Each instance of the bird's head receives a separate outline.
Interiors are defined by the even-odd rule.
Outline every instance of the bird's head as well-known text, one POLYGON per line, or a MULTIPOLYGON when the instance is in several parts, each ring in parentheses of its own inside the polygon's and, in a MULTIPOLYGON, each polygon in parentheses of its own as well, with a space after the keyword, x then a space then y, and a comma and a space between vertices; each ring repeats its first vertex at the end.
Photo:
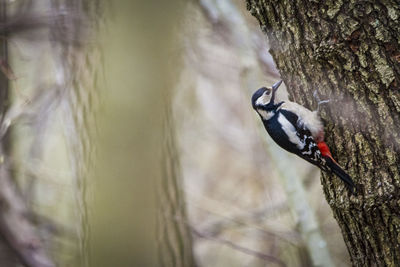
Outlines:
POLYGON ((274 104, 275 96, 275 94, 280 85, 281 85, 282 81, 280 81, 276 83, 271 87, 263 87, 259 89, 253 94, 252 99, 252 105, 254 110, 264 109, 266 105, 270 104, 274 104))

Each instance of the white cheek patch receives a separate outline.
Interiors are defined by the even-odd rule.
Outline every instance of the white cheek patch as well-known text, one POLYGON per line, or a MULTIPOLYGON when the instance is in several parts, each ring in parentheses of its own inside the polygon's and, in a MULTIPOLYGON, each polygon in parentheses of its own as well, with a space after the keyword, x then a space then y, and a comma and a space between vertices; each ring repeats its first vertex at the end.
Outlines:
POLYGON ((298 149, 303 149, 305 145, 305 143, 301 141, 299 137, 297 136, 295 127, 288 121, 284 115, 280 114, 279 114, 278 118, 278 122, 281 124, 282 128, 282 129, 288 137, 290 142, 296 145, 298 149))
POLYGON ((257 112, 266 120, 268 120, 272 118, 275 114, 275 112, 273 111, 267 111, 259 109, 257 109, 257 112))
POLYGON ((256 105, 265 105, 269 103, 270 101, 271 97, 272 96, 268 95, 264 92, 265 93, 256 100, 256 105))

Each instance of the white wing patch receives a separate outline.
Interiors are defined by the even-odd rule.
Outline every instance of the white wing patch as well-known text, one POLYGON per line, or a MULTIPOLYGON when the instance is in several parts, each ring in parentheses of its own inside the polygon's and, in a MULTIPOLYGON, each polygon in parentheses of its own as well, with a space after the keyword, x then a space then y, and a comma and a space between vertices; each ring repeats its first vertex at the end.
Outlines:
POLYGON ((278 122, 282 125, 282 129, 288 137, 290 142, 296 145, 299 150, 303 149, 305 145, 305 143, 298 137, 297 132, 295 128, 287 119, 283 114, 279 113, 278 120, 278 122))

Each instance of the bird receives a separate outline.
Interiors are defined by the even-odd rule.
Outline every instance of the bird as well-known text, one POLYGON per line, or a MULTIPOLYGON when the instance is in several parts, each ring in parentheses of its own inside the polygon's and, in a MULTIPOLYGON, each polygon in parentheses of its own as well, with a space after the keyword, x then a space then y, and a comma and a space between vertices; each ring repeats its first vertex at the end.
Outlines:
POLYGON ((326 172, 333 173, 341 179, 353 194, 356 194, 355 185, 352 179, 347 173, 334 159, 327 144, 324 141, 324 126, 319 114, 319 108, 320 104, 328 102, 329 100, 322 101, 314 94, 318 101, 318 107, 314 112, 297 103, 288 100, 282 101, 276 99, 276 92, 283 80, 277 82, 269 88, 263 87, 254 92, 251 99, 253 109, 255 110, 260 117, 266 130, 270 136, 281 148, 298 156, 326 172))

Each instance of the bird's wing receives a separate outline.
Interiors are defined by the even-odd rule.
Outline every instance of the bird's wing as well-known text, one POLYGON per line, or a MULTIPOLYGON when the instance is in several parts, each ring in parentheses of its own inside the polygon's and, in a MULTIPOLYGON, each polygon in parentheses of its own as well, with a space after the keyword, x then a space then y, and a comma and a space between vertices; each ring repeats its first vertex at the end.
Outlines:
POLYGON ((287 125, 282 125, 285 132, 288 136, 295 134, 297 138, 296 139, 288 137, 292 143, 296 143, 298 150, 294 153, 312 164, 313 164, 325 171, 330 171, 337 175, 348 186, 352 193, 356 193, 356 188, 354 183, 350 176, 336 163, 330 154, 329 148, 327 146, 324 142, 320 142, 317 144, 311 133, 310 129, 308 128, 306 123, 298 116, 293 112, 283 108, 279 110, 280 116, 284 116, 285 120, 281 118, 281 125, 283 121, 287 125), (322 146, 326 146, 327 151, 323 152, 326 153, 323 155, 318 145, 322 146))
POLYGON ((323 124, 317 112, 314 111, 314 112, 294 102, 289 101, 285 101, 281 107, 281 108, 291 112, 297 114, 298 118, 297 123, 300 128, 305 128, 309 130, 314 138, 314 140, 318 140, 323 133, 324 129, 323 128, 323 124))
MULTIPOLYGON (((289 136, 291 142, 296 144, 298 150, 296 154, 306 160, 315 165, 320 165, 322 159, 320 151, 317 144, 314 139, 310 131, 307 127, 297 115, 291 111, 282 108, 280 111, 281 115, 279 116, 284 116, 287 121, 290 125, 283 124, 285 133, 289 136), (298 138, 290 138, 290 137, 294 135, 298 138)), ((281 119, 282 124, 283 119, 281 119)))

